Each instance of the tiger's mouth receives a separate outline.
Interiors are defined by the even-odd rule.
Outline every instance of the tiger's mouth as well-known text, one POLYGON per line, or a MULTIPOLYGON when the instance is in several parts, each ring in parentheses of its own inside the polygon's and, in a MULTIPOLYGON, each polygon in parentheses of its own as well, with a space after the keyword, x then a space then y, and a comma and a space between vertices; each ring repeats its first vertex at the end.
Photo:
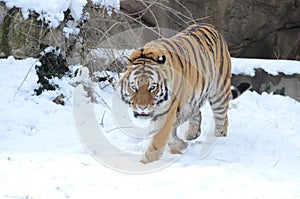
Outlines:
POLYGON ((133 111, 133 114, 135 118, 146 118, 144 119, 151 118, 153 116, 153 112, 155 111, 147 112, 143 112, 133 111))

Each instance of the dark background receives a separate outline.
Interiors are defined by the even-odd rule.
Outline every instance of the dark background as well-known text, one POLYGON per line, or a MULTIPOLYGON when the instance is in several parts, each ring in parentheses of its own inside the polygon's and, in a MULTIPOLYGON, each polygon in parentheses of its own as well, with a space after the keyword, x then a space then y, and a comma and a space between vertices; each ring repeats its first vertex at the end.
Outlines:
POLYGON ((140 18, 143 23, 149 26, 157 27, 157 20, 159 26, 172 29, 179 31, 185 28, 187 19, 174 13, 174 9, 194 19, 198 22, 213 24, 225 37, 228 43, 231 55, 235 57, 270 58, 300 60, 300 0, 182 0, 178 1, 172 0, 167 1, 157 1, 151 5, 151 1, 144 1, 144 3, 136 1, 121 1, 121 10, 126 13, 132 14, 135 18, 140 18), (160 3, 170 8, 170 12, 169 10, 159 5, 160 3), (145 10, 146 6, 149 11, 141 13, 138 11, 145 10))

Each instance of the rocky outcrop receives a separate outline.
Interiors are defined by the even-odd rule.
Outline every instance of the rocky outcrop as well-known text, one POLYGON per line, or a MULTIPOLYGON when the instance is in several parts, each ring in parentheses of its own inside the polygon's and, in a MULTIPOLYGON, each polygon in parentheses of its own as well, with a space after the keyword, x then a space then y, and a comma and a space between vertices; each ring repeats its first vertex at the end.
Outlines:
POLYGON ((224 35, 228 43, 231 54, 236 57, 278 58, 300 60, 300 4, 299 0, 258 0, 254 1, 250 0, 221 0, 217 1, 207 0, 186 0, 182 1, 169 1, 165 3, 162 1, 167 8, 162 9, 162 7, 155 4, 149 6, 149 4, 135 3, 138 1, 121 1, 121 7, 124 12, 129 13, 137 13, 136 16, 140 18, 147 25, 164 27, 180 31, 186 26, 188 19, 175 12, 176 10, 196 20, 197 22, 210 23, 214 24, 224 35), (139 16, 137 11, 145 9, 148 6, 149 11, 142 15, 144 16, 139 16))
POLYGON ((259 69, 255 69, 255 75, 253 76, 244 75, 240 74, 238 75, 233 74, 232 77, 231 82, 234 87, 238 87, 238 86, 246 83, 250 85, 251 89, 252 90, 258 92, 256 93, 261 93, 265 92, 270 93, 277 94, 285 96, 288 96, 293 98, 300 102, 300 74, 287 75, 282 73, 280 73, 277 75, 268 74, 267 72, 260 68, 259 69))
MULTIPOLYGON (((59 26, 55 28, 51 27, 45 22, 39 19, 40 15, 32 11, 30 11, 28 18, 24 19, 21 9, 14 7, 10 9, 6 8, 5 3, 0 2, 0 58, 4 58, 10 56, 20 59, 28 57, 41 57, 40 53, 48 46, 59 47, 62 53, 66 57, 68 65, 73 64, 84 63, 90 49, 104 48, 109 46, 102 46, 108 38, 114 34, 128 29, 127 22, 116 13, 109 15, 105 9, 93 4, 90 0, 88 0, 83 12, 84 12, 81 22, 75 21, 69 9, 64 12, 64 19, 59 26), (80 30, 78 35, 70 34, 65 34, 64 29, 73 23, 80 30)), ((112 45, 115 47, 125 46, 119 43, 112 45)), ((117 57, 111 57, 115 59, 117 57)))
POLYGON ((0 22, 1 26, 0 31, 0 57, 6 57, 11 55, 17 58, 37 57, 41 51, 41 45, 51 45, 56 46, 64 42, 64 38, 61 31, 48 29, 45 24, 37 19, 38 15, 32 12, 26 21, 23 17, 20 9, 14 8, 8 10, 4 3, 0 3, 0 22))
POLYGON ((39 15, 31 11, 27 19, 23 18, 21 10, 17 8, 7 9, 4 3, 1 1, 0 5, 0 58, 3 57, 13 56, 19 59, 30 57, 40 57, 40 53, 48 46, 59 47, 66 58, 70 58, 68 64, 79 62, 80 58, 74 54, 76 54, 75 46, 77 41, 75 37, 71 36, 67 39, 63 33, 63 29, 66 25, 68 18, 69 13, 65 12, 66 17, 59 27, 55 28, 48 27, 48 25, 42 21, 38 19, 39 15))
MULTIPOLYGON (((275 58, 300 60, 300 0, 221 0, 217 1, 207 0, 157 1, 141 1, 133 0, 121 1, 121 13, 108 16, 103 8, 98 7, 94 5, 88 0, 83 12, 89 14, 87 18, 78 23, 78 28, 80 28, 80 34, 75 36, 71 35, 67 39, 64 34, 63 29, 67 23, 73 20, 69 11, 65 11, 65 20, 55 29, 47 26, 47 24, 37 19, 39 15, 31 11, 28 19, 24 19, 21 13, 20 9, 14 8, 8 10, 4 3, 0 3, 0 57, 6 57, 12 55, 17 58, 34 57, 38 57, 42 49, 47 45, 60 47, 67 58, 68 63, 71 64, 82 62, 87 57, 89 50, 101 47, 106 47, 103 41, 117 33, 137 27, 141 27, 141 23, 152 28, 159 33, 159 27, 180 31, 192 22, 213 23, 224 35, 228 43, 231 55, 235 57, 275 58)), ((121 48, 125 46, 131 48, 130 44, 135 42, 137 37, 131 37, 132 41, 125 41, 127 37, 123 34, 122 38, 113 40, 118 42, 112 45, 121 48)), ((145 29, 141 34, 146 35, 139 41, 141 44, 158 37, 152 32, 145 29)))

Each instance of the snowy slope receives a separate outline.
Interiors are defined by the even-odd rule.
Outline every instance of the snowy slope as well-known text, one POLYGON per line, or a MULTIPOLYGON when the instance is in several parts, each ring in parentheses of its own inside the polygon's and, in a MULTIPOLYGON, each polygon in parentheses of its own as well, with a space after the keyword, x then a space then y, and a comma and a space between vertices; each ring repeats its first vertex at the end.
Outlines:
MULTIPOLYGON (((209 121, 211 114, 208 106, 203 107, 203 134, 197 141, 192 143, 188 151, 171 166, 149 174, 137 175, 122 173, 106 167, 93 158, 84 147, 77 132, 73 114, 73 80, 65 78, 56 82, 62 87, 61 91, 47 92, 38 97, 33 95, 33 89, 37 87, 35 71, 31 70, 25 82, 17 94, 17 90, 28 70, 37 61, 33 59, 18 60, 11 57, 0 60, 0 86, 1 92, 0 115, 0 197, 5 199, 14 198, 22 199, 53 198, 107 198, 203 198, 300 198, 300 144, 300 103, 288 97, 277 96, 247 92, 232 102, 229 114, 229 124, 228 137, 219 139, 213 150, 205 158, 200 158, 200 152, 205 140, 205 132, 209 127, 209 121), (57 105, 51 101, 62 91, 67 97, 65 106, 57 105)), ((117 143, 119 148, 131 150, 139 149, 142 145, 137 139, 129 138, 121 132, 116 130, 108 133, 108 138, 113 144, 117 143)), ((97 119, 100 123, 102 112, 107 109, 104 119, 106 129, 114 128, 115 124, 107 108, 103 103, 95 104, 95 110, 99 111, 97 119)), ((107 87, 102 94, 103 99, 110 103, 112 91, 107 87)), ((170 156, 166 150, 164 157, 170 156)))

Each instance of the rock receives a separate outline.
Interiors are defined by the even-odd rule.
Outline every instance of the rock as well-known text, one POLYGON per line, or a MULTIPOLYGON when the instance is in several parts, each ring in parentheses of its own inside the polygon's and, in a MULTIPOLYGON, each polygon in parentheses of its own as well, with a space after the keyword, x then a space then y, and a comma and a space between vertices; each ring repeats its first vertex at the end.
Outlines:
MULTIPOLYGON (((177 1, 169 1, 164 4, 170 9, 159 9, 153 5, 149 8, 154 12, 160 26, 179 31, 186 27, 188 19, 178 14, 174 14, 174 10, 177 10, 189 17, 191 14, 194 19, 199 19, 198 22, 214 24, 224 35, 228 43, 230 51, 232 56, 237 57, 277 58, 284 59, 295 59, 300 60, 300 42, 299 38, 300 24, 299 18, 300 14, 300 4, 299 0, 259 0, 255 1, 249 0, 221 0, 217 1, 207 0, 186 0, 180 2, 184 5, 180 5, 177 1)), ((121 9, 126 13, 137 13, 140 9, 145 9, 145 5, 138 4, 131 1, 121 1, 121 9)), ((148 12, 140 18, 144 24, 154 26, 158 25, 152 15, 148 12)))
POLYGON ((65 101, 63 100, 65 100, 65 96, 62 94, 58 95, 53 101, 54 103, 62 105, 65 105, 65 101))
MULTIPOLYGON (((40 57, 40 54, 45 47, 50 46, 59 47, 66 56, 74 54, 73 50, 75 49, 73 47, 76 43, 76 38, 72 38, 68 39, 64 36, 63 29, 65 25, 66 21, 62 22, 62 23, 59 27, 54 29, 49 27, 42 21, 38 19, 39 15, 34 12, 30 12, 28 19, 24 19, 21 10, 17 8, 7 9, 2 1, 0 5, 0 58, 8 57, 9 56, 13 56, 16 58, 21 59, 29 57, 33 57, 37 58, 40 57)), ((67 15, 69 13, 64 13, 67 15)), ((68 63, 72 63, 71 61, 68 63)))
MULTIPOLYGON (((73 20, 68 9, 65 13, 65 19, 60 26, 54 29, 47 27, 47 24, 37 19, 39 15, 31 11, 29 18, 25 20, 22 15, 20 9, 15 8, 9 9, 5 8, 5 3, 0 2, 0 57, 6 57, 11 55, 17 58, 36 57, 40 57, 39 53, 43 50, 41 46, 58 46, 66 56, 68 64, 72 64, 83 63, 91 49, 94 49, 112 46, 118 48, 131 48, 134 46, 141 46, 146 42, 157 38, 161 35, 153 34, 153 31, 161 31, 160 27, 180 31, 193 22, 212 23, 222 32, 228 42, 229 48, 232 56, 237 57, 275 58, 282 59, 293 59, 300 60, 300 23, 299 19, 300 13, 300 4, 299 0, 259 0, 255 1, 249 0, 221 0, 217 1, 207 0, 163 1, 147 1, 121 1, 121 13, 113 13, 110 17, 107 13, 104 8, 92 4, 92 1, 88 0, 84 10, 86 17, 77 25, 80 30, 80 35, 70 35, 67 39, 64 34, 63 29, 67 23, 73 20), (133 34, 138 35, 144 35, 140 39, 136 37, 122 37, 115 39, 113 44, 103 42, 113 35, 134 28, 143 26, 141 24, 154 28, 151 30, 146 28, 141 32, 133 34), (132 38, 129 42, 128 38, 132 38)), ((163 31, 159 33, 164 36, 168 36, 170 34, 163 31)))
POLYGON ((233 73, 232 77, 231 82, 234 87, 238 87, 243 84, 248 83, 246 84, 250 84, 251 90, 255 91, 258 93, 266 92, 268 93, 279 94, 284 96, 288 96, 293 98, 300 102, 300 89, 299 91, 300 83, 300 74, 286 75, 282 73, 280 73, 277 75, 273 75, 269 74, 262 69, 255 69, 255 74, 252 78, 252 76, 242 75, 234 75, 233 73))

